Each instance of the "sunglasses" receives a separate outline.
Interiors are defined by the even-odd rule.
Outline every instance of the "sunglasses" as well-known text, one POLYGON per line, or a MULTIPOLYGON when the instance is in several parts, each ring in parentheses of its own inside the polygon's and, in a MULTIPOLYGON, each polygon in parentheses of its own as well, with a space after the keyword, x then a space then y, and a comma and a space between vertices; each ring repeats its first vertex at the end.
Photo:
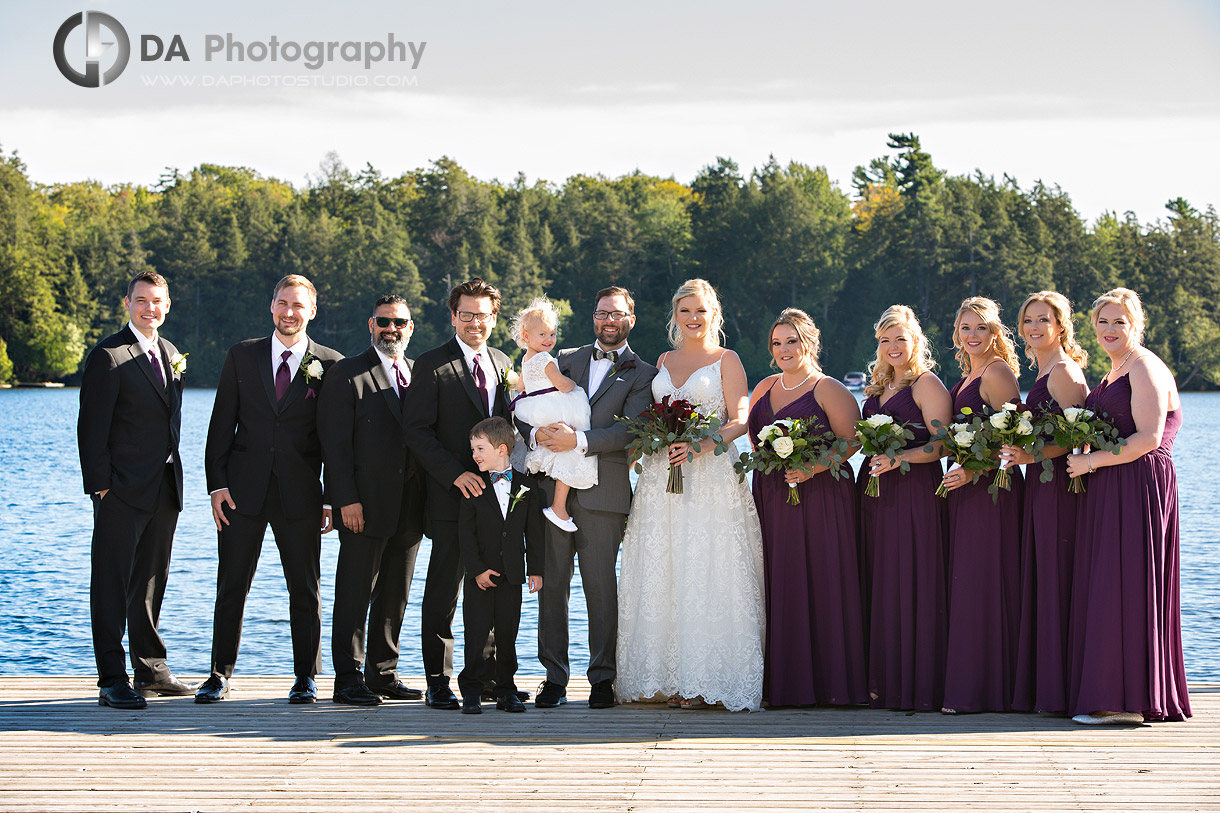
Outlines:
POLYGON ((389 327, 392 323, 396 327, 401 328, 411 323, 410 318, 402 318, 380 317, 375 317, 376 325, 381 328, 389 327))

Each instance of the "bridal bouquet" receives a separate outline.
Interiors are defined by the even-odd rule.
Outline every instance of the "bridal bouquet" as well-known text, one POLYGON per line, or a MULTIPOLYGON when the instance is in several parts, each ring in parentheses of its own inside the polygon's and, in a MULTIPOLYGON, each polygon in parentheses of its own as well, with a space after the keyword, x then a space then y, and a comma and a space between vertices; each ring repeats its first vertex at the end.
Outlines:
MULTIPOLYGON (((1061 412, 1049 410, 1044 413, 1039 425, 1039 431, 1052 437, 1055 445, 1065 449, 1071 449, 1074 454, 1082 453, 1087 448, 1092 451, 1107 451, 1117 454, 1126 441, 1111 423, 1091 410, 1081 407, 1066 407, 1061 412)), ((1082 493, 1086 491, 1084 476, 1069 479, 1068 488, 1071 493, 1082 493)), ((1042 461, 1044 470, 1039 481, 1046 482, 1053 478, 1053 464, 1048 458, 1042 461)))
MULTIPOLYGON (((915 439, 908 423, 896 424, 891 416, 882 413, 878 413, 856 424, 856 436, 860 443, 863 454, 867 456, 884 455, 892 461, 897 460, 896 453, 906 447, 907 441, 915 439)), ((864 491, 866 496, 875 497, 879 496, 879 478, 875 475, 871 475, 864 491)), ((900 471, 904 474, 910 470, 910 464, 905 460, 899 460, 900 471)))
MULTIPOLYGON (((1000 409, 989 416, 984 427, 989 446, 996 452, 1003 446, 1011 446, 1029 450, 1041 442, 1027 411, 1022 409, 1020 405, 1009 402, 1003 404, 1000 409)), ((989 492, 993 493, 993 500, 997 498, 999 488, 1011 491, 1011 476, 1008 470, 1009 463, 1006 459, 1000 465, 989 492)))
MULTIPOLYGON (((660 402, 654 403, 635 419, 621 417, 615 418, 624 422, 635 439, 628 448, 631 454, 650 455, 667 451, 671 444, 682 442, 689 443, 694 452, 700 451, 702 442, 709 440, 714 443, 714 453, 718 455, 728 451, 728 446, 719 433, 721 422, 714 414, 700 414, 697 406, 684 399, 673 400, 667 395, 660 402)), ((683 492, 683 478, 681 466, 670 463, 666 493, 679 494, 683 492)), ((637 461, 635 468, 638 472, 643 469, 637 461)), ((688 451, 687 460, 693 459, 693 453, 688 451)))
MULTIPOLYGON (((841 476, 840 469, 844 460, 849 456, 851 444, 847 439, 838 437, 818 422, 801 419, 781 419, 759 429, 756 448, 751 452, 743 452, 734 466, 743 482, 747 472, 754 471, 767 474, 776 470, 794 469, 809 472, 816 466, 826 466, 836 481, 841 476)), ((800 498, 796 483, 788 483, 787 505, 800 505, 800 498)))
MULTIPOLYGON (((996 467, 996 462, 991 456, 998 446, 993 447, 988 432, 989 423, 984 421, 982 417, 973 414, 973 410, 967 407, 958 416, 959 420, 946 426, 937 421, 932 422, 935 432, 930 441, 940 443, 945 451, 954 459, 954 465, 972 473, 973 482, 977 482, 981 474, 996 467)), ((936 496, 947 498, 949 492, 943 482, 936 489, 936 496)), ((998 499, 998 488, 992 492, 993 500, 998 499)), ((931 450, 933 445, 929 444, 924 450, 931 450)))

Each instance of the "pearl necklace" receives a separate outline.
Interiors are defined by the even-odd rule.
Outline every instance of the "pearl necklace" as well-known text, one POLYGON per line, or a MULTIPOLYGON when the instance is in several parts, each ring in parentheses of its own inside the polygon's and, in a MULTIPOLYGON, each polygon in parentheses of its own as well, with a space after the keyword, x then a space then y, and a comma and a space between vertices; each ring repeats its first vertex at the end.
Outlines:
POLYGON ((788 391, 792 391, 800 387, 808 381, 815 373, 811 372, 803 379, 795 385, 791 387, 786 386, 783 379, 783 375, 782 371, 778 378, 778 382, 783 390, 788 391))
POLYGON ((1129 359, 1134 352, 1135 348, 1133 347, 1123 359, 1117 366, 1112 366, 1111 373, 1117 372, 1117 370, 1122 368, 1129 359))

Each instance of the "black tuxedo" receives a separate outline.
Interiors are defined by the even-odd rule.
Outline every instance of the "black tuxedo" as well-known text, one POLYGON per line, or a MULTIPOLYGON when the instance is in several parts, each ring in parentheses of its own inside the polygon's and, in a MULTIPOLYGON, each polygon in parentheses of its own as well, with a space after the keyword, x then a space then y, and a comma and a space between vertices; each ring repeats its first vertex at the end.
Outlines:
POLYGON ((459 510, 458 533, 465 570, 463 606, 465 666, 457 680, 463 697, 476 697, 481 693, 489 667, 495 674, 495 691, 499 697, 516 690, 514 676, 518 665, 515 644, 520 621, 521 587, 528 575, 543 575, 544 536, 541 491, 535 478, 514 471, 507 516, 503 515, 495 492, 486 473, 481 473, 485 488, 481 495, 464 501, 459 510), (501 574, 494 578, 496 586, 486 590, 480 589, 474 578, 489 569, 501 574), (488 664, 486 658, 493 632, 496 651, 494 665, 488 664))
MULTIPOLYGON (((425 352, 415 361, 412 395, 406 406, 406 438, 413 454, 426 473, 428 526, 432 546, 421 614, 423 663, 430 685, 446 684, 452 674, 453 636, 451 627, 463 575, 457 532, 458 511, 463 499, 454 481, 464 472, 477 470, 471 455, 469 433, 474 424, 490 416, 456 338, 425 352)), ((484 347, 495 373, 487 382, 493 389, 493 415, 509 419, 508 401, 504 396, 503 376, 510 360, 500 350, 484 347)))
POLYGON ((183 504, 182 467, 178 452, 181 418, 182 379, 169 362, 178 354, 174 345, 159 337, 157 343, 160 366, 167 380, 163 384, 129 325, 100 342, 87 357, 81 382, 78 442, 85 492, 94 496, 94 522, 90 595, 93 638, 100 687, 127 680, 122 639, 126 627, 136 681, 157 682, 169 677, 164 643, 157 629, 177 519, 183 504), (108 489, 106 497, 99 500, 97 492, 108 489))
POLYGON ((230 523, 218 533, 218 570, 211 666, 212 673, 230 678, 237 658, 245 603, 256 569, 268 523, 272 526, 289 592, 294 671, 297 676, 315 676, 320 666, 320 607, 319 598, 322 497, 321 483, 322 453, 317 431, 316 407, 322 381, 308 381, 303 368, 313 357, 321 362, 324 375, 342 355, 307 338, 303 360, 281 401, 275 395, 271 336, 233 345, 225 360, 212 411, 204 456, 208 493, 227 488, 236 507, 222 506, 230 523))
POLYGON ((396 682, 400 632, 423 526, 424 481, 406 444, 402 420, 407 407, 416 396, 414 373, 403 404, 375 349, 370 348, 360 355, 338 361, 327 375, 318 404, 318 425, 325 464, 326 499, 331 503, 340 540, 332 634, 332 649, 336 690, 359 684, 362 664, 366 683, 374 689, 396 682), (343 526, 341 507, 361 503, 366 527, 360 533, 343 526), (365 648, 366 615, 370 635, 365 648))

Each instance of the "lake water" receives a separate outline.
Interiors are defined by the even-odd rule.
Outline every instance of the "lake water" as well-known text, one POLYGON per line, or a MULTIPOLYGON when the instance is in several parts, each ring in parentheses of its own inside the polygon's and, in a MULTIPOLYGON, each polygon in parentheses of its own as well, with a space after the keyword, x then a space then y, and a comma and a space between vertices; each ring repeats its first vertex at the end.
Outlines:
MULTIPOLYGON (((92 515, 90 502, 83 493, 75 437, 78 390, 59 390, 0 390, 0 627, 0 675, 55 674, 92 675, 95 670, 90 638, 88 593, 92 515)), ((1216 459, 1217 444, 1206 428, 1220 424, 1220 394, 1183 394, 1184 422, 1175 449, 1181 504, 1182 621, 1187 673, 1191 681, 1220 682, 1220 544, 1220 513, 1216 510, 1208 465, 1216 459)), ((161 623, 172 669, 183 675, 205 675, 210 661, 212 614, 216 580, 216 540, 203 473, 203 449, 214 390, 185 391, 181 450, 185 471, 186 507, 180 518, 161 623)), ((238 674, 290 674, 291 666, 287 595, 275 545, 269 532, 246 610, 238 674)), ((419 608, 430 545, 422 543, 402 634, 404 676, 422 675, 419 647, 419 608)), ((322 538, 323 667, 329 673, 330 607, 338 543, 334 532, 322 538)), ((583 594, 578 576, 572 583, 572 664, 574 674, 582 674, 587 664, 583 594)), ((523 601, 519 651, 522 674, 542 671, 533 656, 537 613, 534 599, 523 601)), ((459 644, 455 659, 460 669, 461 612, 455 622, 459 644)))

